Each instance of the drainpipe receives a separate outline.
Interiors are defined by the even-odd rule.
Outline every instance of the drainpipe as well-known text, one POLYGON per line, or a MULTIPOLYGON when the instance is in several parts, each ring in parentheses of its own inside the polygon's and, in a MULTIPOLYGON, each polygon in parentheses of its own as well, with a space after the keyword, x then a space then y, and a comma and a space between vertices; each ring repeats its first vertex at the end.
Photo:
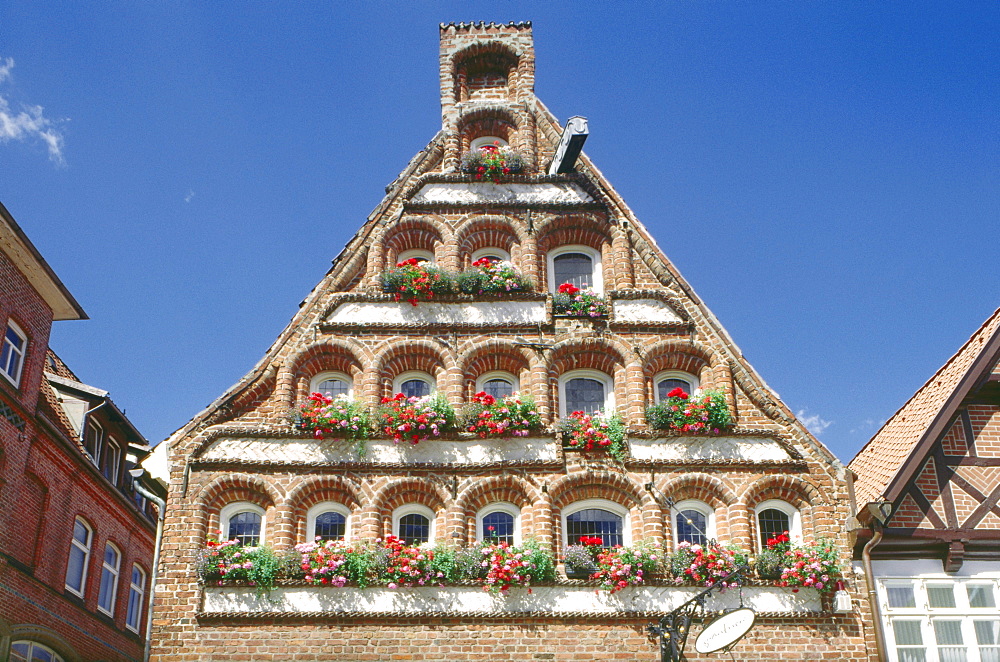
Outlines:
POLYGON ((144 472, 142 468, 129 470, 134 479, 133 483, 135 490, 155 504, 158 508, 157 525, 151 574, 151 578, 147 608, 147 618, 143 661, 149 662, 151 649, 151 633, 153 617, 153 608, 158 572, 158 567, 165 515, 165 501, 154 494, 143 486, 139 481, 144 472))
POLYGON ((87 424, 90 414, 104 406, 109 401, 106 397, 101 403, 92 408, 91 408, 84 412, 81 424, 81 429, 79 435, 79 440, 86 448, 86 444, 85 435, 86 437, 87 424))
POLYGON ((877 651, 879 660, 887 660, 886 649, 882 619, 879 610, 875 580, 872 566, 871 553, 875 546, 879 544, 883 537, 882 524, 874 517, 872 523, 874 533, 872 538, 863 546, 862 557, 868 592, 868 598, 873 614, 873 621, 875 629, 877 651))

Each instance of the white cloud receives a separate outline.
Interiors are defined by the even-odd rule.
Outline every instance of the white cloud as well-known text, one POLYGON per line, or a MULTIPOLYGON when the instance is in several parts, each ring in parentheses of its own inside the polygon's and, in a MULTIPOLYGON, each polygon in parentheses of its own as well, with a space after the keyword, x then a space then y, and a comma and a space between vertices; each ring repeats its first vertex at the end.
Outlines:
MULTIPOLYGON (((41 140, 46 146, 51 160, 59 165, 64 165, 63 150, 64 139, 57 122, 45 117, 43 106, 23 106, 18 110, 13 110, 8 99, 0 93, 0 143, 11 141, 41 140)), ((14 63, 13 58, 0 59, 0 83, 10 79, 14 63)))
POLYGON ((193 190, 189 189, 188 193, 184 196, 184 200, 187 204, 188 203, 192 200, 195 195, 195 193, 193 190))
POLYGON ((834 422, 823 419, 817 414, 811 415, 807 415, 805 410, 799 410, 796 415, 800 422, 815 436, 820 436, 834 422))

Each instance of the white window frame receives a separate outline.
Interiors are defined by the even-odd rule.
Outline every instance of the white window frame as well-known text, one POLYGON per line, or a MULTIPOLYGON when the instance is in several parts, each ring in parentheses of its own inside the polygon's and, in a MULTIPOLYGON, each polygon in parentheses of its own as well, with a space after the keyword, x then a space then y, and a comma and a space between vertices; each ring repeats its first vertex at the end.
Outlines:
POLYGON ((785 501, 777 499, 770 499, 757 504, 754 509, 754 523, 757 530, 757 540, 755 541, 758 549, 761 548, 759 516, 762 510, 775 509, 783 512, 789 517, 789 537, 791 542, 796 543, 802 542, 803 538, 801 522, 801 515, 798 509, 789 503, 785 501))
POLYGON ((432 251, 425 249, 408 249, 399 253, 396 259, 397 264, 405 261, 409 259, 414 259, 422 260, 432 265, 435 264, 435 256, 432 251))
POLYGON ((687 372, 677 370, 661 371, 655 375, 653 381, 653 388, 654 402, 660 403, 659 386, 660 382, 667 379, 674 379, 686 381, 690 384, 691 388, 689 395, 694 395, 696 391, 700 388, 700 382, 699 378, 692 374, 687 372))
POLYGON ((352 378, 345 373, 334 371, 325 371, 313 376, 310 381, 309 390, 310 394, 318 391, 319 385, 325 381, 334 379, 344 381, 348 387, 347 398, 353 398, 354 394, 354 382, 352 378))
POLYGON ((574 513, 591 508, 606 510, 622 517, 622 534, 623 546, 628 546, 632 543, 630 510, 615 502, 604 499, 588 499, 575 502, 562 509, 560 515, 561 519, 563 543, 564 547, 571 544, 568 539, 568 533, 567 518, 574 513))
POLYGON ((500 379, 509 381, 512 385, 514 395, 520 392, 520 381, 518 377, 507 371, 491 371, 480 375, 476 380, 475 387, 476 393, 484 391, 485 384, 489 381, 500 379))
POLYGON ((265 539, 266 527, 266 512, 264 508, 252 502, 234 502, 225 505, 220 511, 220 516, 219 529, 223 531, 223 540, 227 541, 232 539, 229 529, 230 523, 230 519, 234 516, 244 512, 254 512, 260 515, 261 519, 261 523, 258 544, 263 544, 265 539))
MULTIPOLYGON (((90 551, 93 544, 93 528, 83 518, 78 516, 74 520, 74 526, 71 532, 71 547, 75 547, 79 550, 83 552, 82 570, 80 578, 80 585, 78 589, 69 584, 69 576, 66 577, 65 588, 76 596, 83 598, 85 595, 87 578, 90 559, 90 551), (85 544, 77 540, 75 536, 75 525, 78 521, 87 530, 87 539, 85 544)), ((69 555, 67 555, 67 576, 69 572, 69 555)))
POLYGON ((406 504, 394 509, 392 516, 392 527, 393 535, 400 538, 400 520, 407 515, 412 514, 419 514, 427 517, 429 524, 429 532, 428 541, 420 546, 434 544, 436 537, 436 528, 435 523, 436 515, 433 510, 426 506, 419 504, 406 504))
MULTIPOLYGON (((21 639, 11 642, 11 650, 16 645, 28 644, 27 660, 31 660, 34 659, 34 649, 41 649, 45 652, 51 654, 52 658, 52 662, 64 662, 65 658, 49 646, 33 640, 27 639, 21 639)), ((14 659, 12 655, 10 659, 14 659)))
POLYGON ((934 662, 940 659, 934 625, 934 620, 952 620, 961 622, 963 645, 966 649, 966 659, 970 662, 981 660, 973 623, 978 620, 999 620, 1000 614, 997 610, 1000 605, 1000 578, 975 576, 959 577, 941 575, 937 576, 909 577, 895 576, 878 577, 876 584, 878 602, 886 635, 886 645, 889 662, 898 662, 899 658, 894 636, 894 621, 911 621, 919 623, 922 642, 927 662, 934 662), (933 608, 929 606, 928 586, 951 584, 956 604, 955 608, 933 608), (981 585, 987 584, 992 586, 995 607, 970 607, 967 584, 981 585), (903 585, 912 587, 915 607, 889 607, 888 588, 903 585))
POLYGON ((495 146, 499 148, 508 146, 508 142, 505 140, 497 136, 481 136, 470 141, 470 151, 483 148, 485 146, 495 146), (499 143, 499 145, 494 145, 494 143, 499 143))
MULTIPOLYGON (((104 454, 104 461, 107 461, 110 456, 109 454, 113 452, 115 453, 114 467, 110 477, 106 476, 111 482, 117 486, 121 464, 122 446, 114 437, 108 437, 104 454)), ((102 476, 104 473, 102 465, 101 470, 102 476)))
POLYGON ((484 517, 495 512, 503 512, 512 515, 514 519, 513 544, 517 545, 521 544, 521 509, 514 504, 509 502, 493 502, 482 508, 476 513, 477 533, 477 541, 484 541, 488 536, 483 521, 484 517))
POLYGON ((409 380, 418 379, 425 381, 430 385, 430 395, 435 394, 437 390, 436 383, 436 379, 428 373, 421 371, 407 371, 395 376, 393 380, 393 394, 401 393, 402 384, 409 380))
POLYGON ((561 375, 558 380, 559 411, 560 417, 566 417, 572 412, 568 409, 565 388, 567 382, 576 378, 592 379, 604 383, 605 389, 604 406, 601 413, 608 414, 613 413, 615 409, 614 378, 600 371, 589 369, 579 369, 570 371, 561 375))
POLYGON ((130 579, 128 603, 126 609, 126 616, 125 627, 139 635, 140 632, 145 594, 145 586, 147 575, 144 569, 138 564, 133 564, 130 579), (130 611, 133 601, 133 595, 137 596, 135 603, 138 606, 135 612, 130 611), (137 585, 134 581, 134 575, 136 570, 140 575, 140 584, 137 585))
POLYGON ((120 570, 122 555, 121 550, 114 544, 109 541, 106 544, 104 554, 102 558, 101 581, 100 581, 97 605, 97 610, 109 616, 113 617, 117 595, 117 588, 120 577, 120 570), (113 578, 111 585, 109 603, 107 608, 101 604, 104 597, 103 590, 105 574, 110 574, 113 578), (115 552, 115 566, 109 565, 107 561, 107 552, 109 548, 115 552))
POLYGON ((306 542, 312 542, 316 540, 316 521, 319 515, 328 512, 335 512, 344 516, 345 520, 345 528, 343 540, 349 540, 351 532, 351 510, 346 506, 337 502, 326 501, 313 506, 307 511, 306 526, 306 542))
POLYGON ((554 259, 560 255, 568 253, 579 253, 588 255, 592 259, 593 279, 594 283, 590 289, 597 294, 603 294, 604 288, 601 251, 585 245, 565 245, 551 250, 546 254, 548 291, 554 294, 561 283, 555 283, 554 259))
POLYGON ((474 251, 470 256, 471 262, 474 262, 484 257, 497 257, 502 261, 511 262, 511 257, 509 251, 494 247, 485 247, 474 251))
POLYGON ((100 423, 92 418, 88 417, 84 438, 84 446, 85 454, 99 469, 104 442, 104 430, 100 423), (87 449, 87 437, 92 429, 96 430, 96 442, 93 457, 87 449))
POLYGON ((686 499, 675 504, 671 510, 671 529, 673 533, 673 541, 675 546, 680 543, 676 521, 677 515, 686 510, 693 510, 703 514, 706 518, 706 527, 705 536, 708 540, 717 538, 715 511, 709 504, 703 501, 695 499, 686 499))
POLYGON ((16 387, 19 386, 20 378, 22 373, 28 346, 28 340, 27 335, 18 324, 11 319, 8 319, 3 337, 0 341, 0 347, 2 347, 0 354, 8 353, 7 360, 7 365, 0 365, 0 373, 16 387), (16 347, 7 339, 7 330, 13 331, 21 340, 21 348, 16 347), (12 374, 7 371, 9 365, 13 356, 17 356, 17 361, 12 374))

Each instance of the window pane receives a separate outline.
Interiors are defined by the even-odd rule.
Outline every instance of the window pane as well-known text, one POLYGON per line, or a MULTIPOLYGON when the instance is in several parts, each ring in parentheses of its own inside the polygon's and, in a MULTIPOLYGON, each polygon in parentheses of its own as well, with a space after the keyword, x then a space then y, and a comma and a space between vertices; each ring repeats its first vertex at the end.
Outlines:
POLYGON ((920 625, 920 621, 908 620, 895 620, 892 622, 895 641, 896 645, 922 645, 923 643, 920 625))
POLYGON ((788 515, 783 511, 772 508, 761 510, 758 515, 759 531, 761 539, 761 546, 766 548, 767 540, 778 536, 791 529, 788 515))
POLYGON ((79 593, 83 593, 83 579, 86 560, 86 552, 75 545, 70 545, 66 579, 66 585, 79 593))
POLYGON ((896 650, 899 662, 926 662, 926 654, 924 648, 907 648, 905 649, 901 648, 896 650))
POLYGON ((30 643, 26 642, 16 642, 11 645, 10 658, 12 662, 26 662, 29 660, 30 650, 30 643))
POLYGON ((74 539, 85 546, 89 546, 89 531, 83 523, 78 520, 76 520, 74 524, 74 539))
POLYGON ((328 397, 335 398, 342 395, 346 397, 349 393, 349 386, 346 381, 339 379, 328 379, 321 382, 317 388, 318 392, 328 397))
POLYGON ((933 624, 940 662, 966 662, 966 649, 962 644, 964 643, 961 628, 961 620, 934 620, 933 624))
POLYGON ((996 604, 992 584, 970 584, 966 584, 970 607, 975 608, 995 608, 996 604))
POLYGON ((513 384, 508 380, 496 378, 486 381, 483 386, 483 391, 497 399, 500 399, 512 395, 514 391, 513 384))
POLYGON ((686 541, 692 544, 706 545, 707 541, 707 517, 702 512, 695 510, 689 509, 678 512, 676 516, 676 522, 677 538, 678 542, 686 541))
POLYGON ((911 585, 905 586, 894 586, 890 585, 886 586, 889 608, 915 608, 915 599, 914 590, 911 585))
POLYGON ((1000 644, 1000 620, 974 620, 974 626, 977 642, 980 646, 987 645, 995 645, 1000 644))
POLYGON ((501 511, 497 511, 485 515, 482 522, 484 539, 499 542, 505 542, 512 545, 514 544, 514 529, 515 521, 514 516, 509 513, 501 511))
POLYGON ((615 545, 623 545, 623 518, 616 514, 599 508, 589 508, 574 513, 567 516, 567 538, 569 544, 578 544, 578 540, 582 536, 601 537, 603 547, 611 547, 615 545))
POLYGON ((34 662, 54 662, 57 658, 50 651, 39 646, 33 646, 31 661, 34 662))
POLYGON ((594 413, 603 410, 605 402, 605 385, 599 380, 588 378, 574 378, 567 381, 564 388, 566 397, 566 413, 569 414, 576 411, 581 411, 585 413, 594 413))
POLYGON ((118 563, 118 553, 113 547, 107 546, 105 551, 104 560, 105 563, 113 567, 117 567, 118 563))
POLYGON ((115 584, 115 576, 108 568, 104 567, 102 571, 100 588, 98 600, 98 606, 107 611, 111 611, 113 607, 115 584))
POLYGON ((315 524, 315 536, 325 540, 341 540, 345 537, 346 522, 346 518, 340 513, 332 511, 330 512, 325 512, 317 516, 315 524))
POLYGON ((410 544, 421 544, 429 541, 430 525, 428 518, 420 514, 412 513, 402 517, 399 522, 399 533, 398 537, 402 540, 410 544))
POLYGON ((569 283, 582 289, 590 289, 593 285, 593 262, 591 256, 581 253, 565 253, 557 256, 553 259, 554 281, 556 287, 564 283, 569 283))
POLYGON ((228 536, 230 540, 235 539, 239 540, 244 546, 258 546, 261 526, 261 518, 260 514, 250 511, 246 511, 235 515, 230 518, 228 536))
POLYGON ((143 594, 137 591, 133 585, 130 590, 126 619, 126 625, 136 630, 139 630, 139 621, 142 609, 142 600, 143 594))
POLYGON ((690 395, 692 391, 691 384, 685 380, 677 378, 668 378, 660 381, 657 385, 657 393, 660 401, 665 401, 672 390, 676 388, 680 388, 686 393, 690 395))
POLYGON ((424 380, 416 379, 412 379, 406 381, 401 384, 400 391, 402 393, 407 397, 422 397, 429 396, 431 392, 430 384, 424 380))
POLYGON ((927 585, 928 606, 932 608, 955 608, 956 604, 955 602, 954 589, 953 585, 927 585))

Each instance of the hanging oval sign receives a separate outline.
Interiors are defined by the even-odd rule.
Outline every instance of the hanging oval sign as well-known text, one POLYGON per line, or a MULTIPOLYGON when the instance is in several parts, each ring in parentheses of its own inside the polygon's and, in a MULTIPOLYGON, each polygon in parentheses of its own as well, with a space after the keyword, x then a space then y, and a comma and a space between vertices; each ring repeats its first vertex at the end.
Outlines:
POLYGON ((705 626, 698 636, 695 642, 695 650, 700 653, 711 653, 730 646, 736 643, 753 627, 755 620, 755 612, 748 608, 741 608, 720 616, 705 626))

